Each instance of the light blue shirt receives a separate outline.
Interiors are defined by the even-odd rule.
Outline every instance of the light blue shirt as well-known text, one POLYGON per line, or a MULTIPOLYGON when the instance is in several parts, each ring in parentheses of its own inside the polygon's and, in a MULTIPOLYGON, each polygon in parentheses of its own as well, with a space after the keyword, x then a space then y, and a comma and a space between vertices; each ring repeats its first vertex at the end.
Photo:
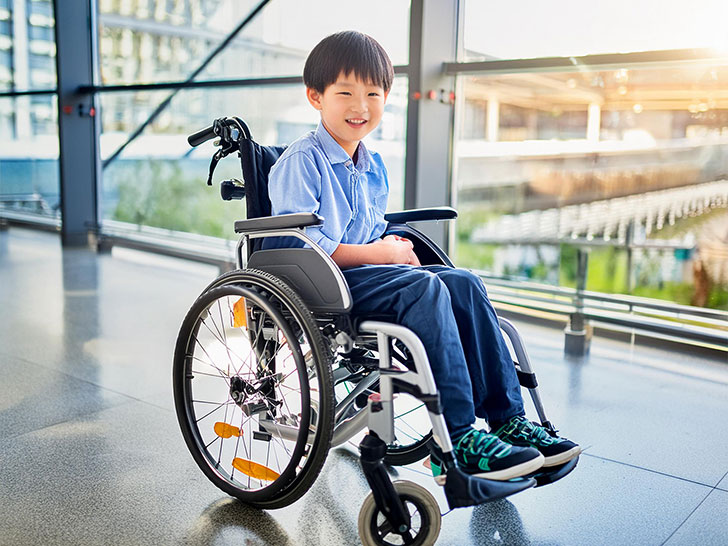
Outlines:
POLYGON ((378 238, 383 234, 387 224, 384 219, 389 191, 386 169, 379 154, 367 150, 363 143, 359 144, 356 165, 320 122, 318 128, 301 137, 289 146, 273 166, 270 172, 268 189, 273 215, 302 212, 315 212, 324 218, 324 224, 306 228, 306 234, 330 255, 335 251, 339 244, 366 244, 378 238))

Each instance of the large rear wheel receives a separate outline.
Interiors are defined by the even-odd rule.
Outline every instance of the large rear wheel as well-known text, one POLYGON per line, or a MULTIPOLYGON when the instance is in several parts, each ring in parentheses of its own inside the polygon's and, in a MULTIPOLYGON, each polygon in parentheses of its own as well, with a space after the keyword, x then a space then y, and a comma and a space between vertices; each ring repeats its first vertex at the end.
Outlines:
POLYGON ((327 457, 333 426, 333 393, 329 351, 312 316, 297 294, 278 278, 256 269, 236 272, 206 290, 193 305, 183 323, 178 338, 174 357, 173 378, 176 411, 184 438, 193 457, 207 477, 223 491, 259 508, 279 508, 294 502, 310 488, 327 457))

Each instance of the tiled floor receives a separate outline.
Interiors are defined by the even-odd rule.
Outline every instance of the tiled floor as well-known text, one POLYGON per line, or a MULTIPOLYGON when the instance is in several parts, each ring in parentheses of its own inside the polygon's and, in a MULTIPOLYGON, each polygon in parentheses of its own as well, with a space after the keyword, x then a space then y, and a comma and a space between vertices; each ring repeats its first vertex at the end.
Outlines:
MULTIPOLYGON (((358 543, 356 523, 359 507, 368 491, 353 449, 333 449, 318 481, 305 497, 286 509, 264 512, 246 507, 218 491, 197 468, 185 448, 173 413, 170 380, 171 355, 177 329, 191 301, 216 273, 214 268, 120 249, 107 256, 84 250, 61 250, 57 235, 10 227, 0 237, 0 545, 52 544, 334 545, 358 543)), ((728 361, 724 355, 713 358, 595 338, 589 358, 565 360, 561 331, 522 322, 520 328, 539 376, 550 417, 562 431, 589 448, 573 474, 558 483, 475 508, 457 510, 444 517, 439 544, 561 544, 728 545, 728 361)), ((442 493, 417 465, 399 471, 399 477, 416 480, 432 491, 445 510, 442 493)))

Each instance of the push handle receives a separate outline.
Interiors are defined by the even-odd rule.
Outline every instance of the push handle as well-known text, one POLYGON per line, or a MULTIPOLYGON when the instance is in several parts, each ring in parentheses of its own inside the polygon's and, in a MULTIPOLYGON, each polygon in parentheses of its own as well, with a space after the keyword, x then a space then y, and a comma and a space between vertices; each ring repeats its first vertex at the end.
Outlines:
POLYGON ((215 127, 216 126, 212 125, 194 133, 187 138, 189 144, 193 147, 195 147, 217 136, 215 132, 215 127))

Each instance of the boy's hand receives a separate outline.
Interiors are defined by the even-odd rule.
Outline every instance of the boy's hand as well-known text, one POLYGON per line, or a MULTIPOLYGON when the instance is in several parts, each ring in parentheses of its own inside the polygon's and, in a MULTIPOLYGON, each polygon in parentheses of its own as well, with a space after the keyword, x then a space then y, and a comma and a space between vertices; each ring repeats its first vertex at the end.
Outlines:
POLYGON ((416 266, 421 266, 420 262, 413 250, 413 243, 408 239, 394 235, 389 235, 374 242, 366 244, 339 244, 331 256, 335 263, 342 268, 357 267, 366 264, 404 264, 416 266))
POLYGON ((417 266, 421 265, 416 255, 413 250, 413 243, 408 239, 395 235, 387 235, 382 239, 374 243, 383 247, 384 257, 388 263, 395 264, 407 264, 417 266))

